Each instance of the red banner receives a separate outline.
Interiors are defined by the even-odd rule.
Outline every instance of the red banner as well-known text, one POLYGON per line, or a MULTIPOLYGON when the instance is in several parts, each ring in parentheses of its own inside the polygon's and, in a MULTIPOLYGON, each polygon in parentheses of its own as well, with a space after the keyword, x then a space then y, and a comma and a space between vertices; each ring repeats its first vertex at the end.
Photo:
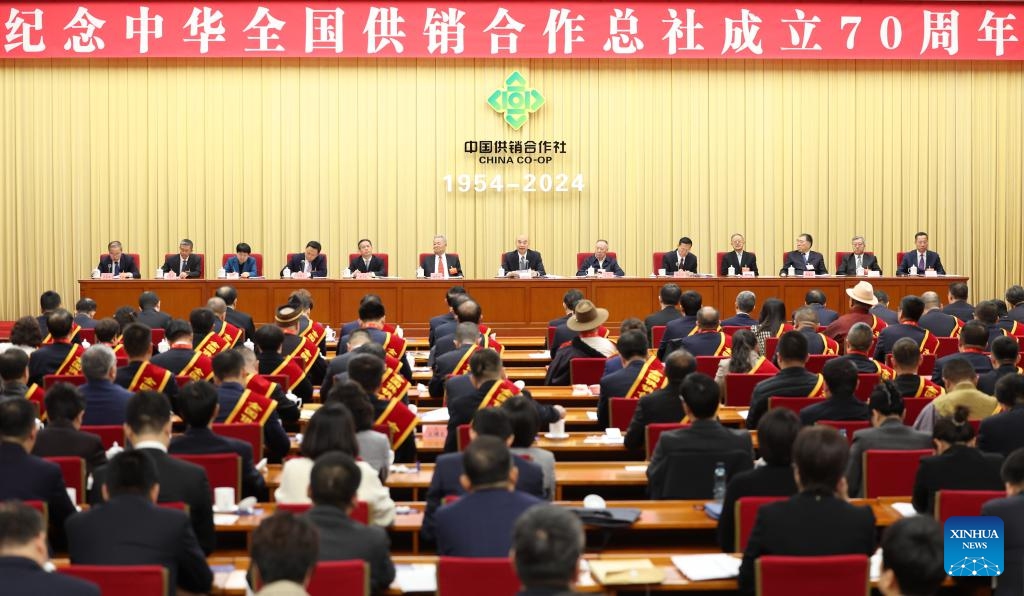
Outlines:
POLYGON ((1020 60, 1023 56, 1019 18, 1024 18, 1024 4, 995 2, 864 3, 852 2, 574 2, 304 2, 213 0, 206 2, 49 2, 30 0, 0 5, 3 22, 3 56, 12 58, 241 57, 289 56, 294 57, 641 58, 1020 60))

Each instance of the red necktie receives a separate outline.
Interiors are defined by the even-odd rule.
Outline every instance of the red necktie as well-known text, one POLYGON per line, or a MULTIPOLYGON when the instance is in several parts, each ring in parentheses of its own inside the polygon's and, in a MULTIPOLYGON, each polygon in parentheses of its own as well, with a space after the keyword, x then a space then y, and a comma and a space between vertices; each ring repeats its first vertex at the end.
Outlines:
POLYGON ((436 259, 436 273, 441 274, 443 274, 442 260, 442 256, 437 256, 436 259))

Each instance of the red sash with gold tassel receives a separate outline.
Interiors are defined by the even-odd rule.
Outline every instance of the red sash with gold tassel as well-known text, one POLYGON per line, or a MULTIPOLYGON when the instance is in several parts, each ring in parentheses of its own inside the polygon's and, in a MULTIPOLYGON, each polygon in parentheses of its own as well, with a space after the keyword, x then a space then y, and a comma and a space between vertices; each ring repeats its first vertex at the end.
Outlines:
POLYGON ((407 347, 407 341, 393 332, 386 332, 385 340, 383 343, 385 349, 386 355, 398 360, 400 360, 404 357, 407 347))
POLYGON ((815 398, 816 397, 825 397, 825 384, 823 375, 817 374, 818 380, 816 384, 812 389, 807 395, 807 397, 815 398))
POLYGON ((241 329, 223 320, 220 334, 221 338, 227 341, 228 349, 234 348, 243 335, 243 333, 241 329))
POLYGON ((57 369, 54 374, 61 375, 81 375, 82 371, 80 359, 85 350, 78 344, 69 344, 70 348, 65 358, 57 369))
POLYGON ((749 374, 773 374, 779 372, 778 368, 765 357, 760 357, 756 363, 752 367, 749 374))
POLYGON ((409 381, 400 373, 402 361, 386 356, 385 360, 386 364, 386 369, 382 378, 381 385, 379 392, 380 397, 390 400, 399 399, 403 399, 408 392, 411 385, 409 381))
POLYGON ((171 373, 162 367, 153 364, 147 361, 142 363, 129 385, 128 390, 133 392, 153 390, 154 391, 163 392, 165 388, 172 378, 171 373))
POLYGON ((210 357, 200 352, 195 352, 193 358, 179 371, 178 376, 183 376, 191 378, 193 380, 211 380, 213 376, 212 361, 210 357))
POLYGON ((871 327, 873 334, 876 339, 881 331, 888 326, 886 322, 874 315, 872 315, 872 320, 871 327))
POLYGON ((923 376, 919 376, 919 387, 913 397, 919 397, 934 398, 944 394, 944 389, 930 380, 923 376))
POLYGON ((922 355, 927 354, 936 354, 938 348, 940 343, 937 337, 929 331, 925 329, 925 334, 919 345, 920 351, 922 355))
POLYGON ((278 384, 270 381, 261 375, 254 374, 249 376, 246 382, 245 388, 259 395, 271 398, 278 388, 278 384))
POLYGON ((495 382, 483 397, 477 409, 483 409, 489 407, 501 406, 506 400, 521 393, 520 389, 511 382, 506 379, 502 379, 495 382))
POLYGON ((279 404, 273 399, 246 389, 239 398, 231 413, 226 417, 225 422, 229 424, 248 424, 255 423, 263 426, 279 404))
POLYGON ((25 393, 25 398, 37 406, 39 420, 47 420, 44 398, 44 390, 36 384, 32 383, 27 389, 25 393))
POLYGON ((623 397, 629 399, 638 399, 642 396, 667 386, 667 380, 662 362, 655 356, 646 360, 633 384, 623 397))
POLYGON ((469 372, 469 363, 471 356, 478 350, 483 348, 476 344, 472 344, 458 363, 451 374, 451 376, 457 376, 465 374, 469 372))
POLYGON ((210 358, 214 357, 221 352, 230 348, 228 340, 218 334, 211 331, 195 348, 195 351, 203 354, 210 358))
POLYGON ((493 350, 497 352, 499 356, 503 356, 504 352, 504 348, 499 342, 495 340, 489 335, 484 334, 479 341, 479 345, 484 348, 488 348, 493 350))
POLYGON ((326 327, 320 323, 310 319, 309 324, 297 334, 301 337, 303 337, 315 345, 319 346, 320 342, 326 337, 326 327))
POLYGON ((718 348, 716 350, 713 355, 718 356, 731 356, 731 337, 723 332, 719 332, 721 337, 721 341, 718 348))
POLYGON ((388 405, 375 422, 375 425, 386 425, 389 430, 388 435, 390 439, 392 450, 397 449, 415 429, 419 421, 418 417, 411 411, 401 399, 391 399, 388 405))
POLYGON ((839 351, 839 345, 837 341, 827 336, 823 333, 816 334, 822 339, 824 346, 824 350, 821 355, 838 355, 839 351))
POLYGON ((308 340, 300 336, 301 340, 292 352, 286 356, 286 360, 293 361, 302 372, 304 377, 307 374, 320 356, 319 348, 308 340))
POLYGON ((278 368, 271 372, 272 375, 283 375, 287 377, 289 382, 287 390, 290 391, 305 379, 306 373, 293 361, 286 358, 278 368))

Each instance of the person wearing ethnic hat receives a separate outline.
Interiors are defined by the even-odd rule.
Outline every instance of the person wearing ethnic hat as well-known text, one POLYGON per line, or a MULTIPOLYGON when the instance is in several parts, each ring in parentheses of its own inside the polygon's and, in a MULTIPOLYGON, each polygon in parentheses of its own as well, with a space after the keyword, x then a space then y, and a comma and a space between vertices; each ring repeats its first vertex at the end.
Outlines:
POLYGON ((304 313, 304 308, 290 301, 288 304, 278 307, 275 313, 275 321, 277 325, 284 333, 284 339, 281 350, 282 355, 287 359, 291 359, 305 374, 312 384, 323 379, 327 369, 327 361, 322 355, 317 345, 299 333, 299 322, 304 313))
POLYGON ((600 335, 598 328, 609 319, 608 309, 597 308, 590 300, 583 299, 577 303, 572 316, 567 320, 566 325, 570 330, 578 332, 578 336, 560 346, 548 369, 545 381, 545 385, 570 385, 570 361, 575 358, 607 358, 616 352, 615 344, 600 335))
POLYGON ((825 335, 842 344, 850 329, 857 323, 864 323, 871 327, 872 333, 877 337, 881 330, 887 326, 883 320, 871 313, 870 309, 878 304, 878 300, 874 293, 873 285, 866 281, 861 281, 854 286, 845 290, 850 300, 848 312, 842 315, 826 328, 825 335))

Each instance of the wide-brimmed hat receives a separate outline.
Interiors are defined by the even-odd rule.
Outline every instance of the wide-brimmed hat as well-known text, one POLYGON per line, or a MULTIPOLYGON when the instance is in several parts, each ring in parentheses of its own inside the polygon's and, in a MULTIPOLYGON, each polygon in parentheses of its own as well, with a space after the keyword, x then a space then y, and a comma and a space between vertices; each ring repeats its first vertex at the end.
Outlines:
POLYGON ((607 321, 609 314, 608 310, 596 307, 590 300, 580 300, 575 307, 574 313, 567 321, 566 326, 571 330, 580 332, 592 330, 597 328, 607 321))
POLYGON ((873 287, 868 281, 861 281, 852 288, 845 289, 847 295, 855 301, 874 306, 878 304, 878 299, 874 294, 873 287))
POLYGON ((280 324, 289 324, 297 322, 302 314, 302 310, 292 305, 285 305, 277 308, 275 315, 275 321, 280 324))

